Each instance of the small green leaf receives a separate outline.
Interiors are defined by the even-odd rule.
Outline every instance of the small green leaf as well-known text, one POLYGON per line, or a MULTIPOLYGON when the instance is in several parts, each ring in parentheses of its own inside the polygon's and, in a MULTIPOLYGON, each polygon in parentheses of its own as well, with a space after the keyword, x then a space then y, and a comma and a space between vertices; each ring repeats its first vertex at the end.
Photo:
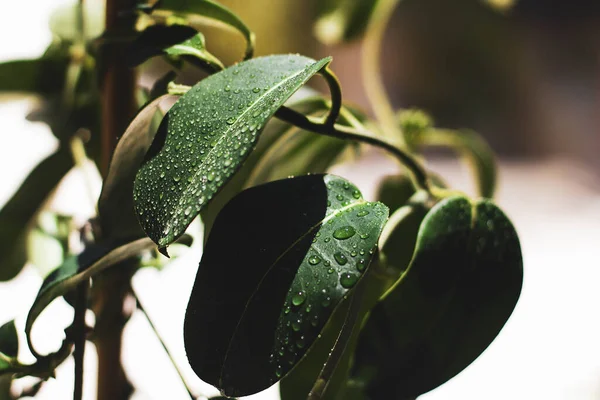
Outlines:
POLYGON ((98 205, 101 227, 104 236, 112 239, 141 238, 144 234, 136 218, 133 205, 133 191, 134 179, 155 136, 155 132, 149 129, 160 104, 164 101, 175 99, 175 96, 163 95, 151 101, 139 111, 117 144, 109 168, 107 177, 104 182, 98 205))
POLYGON ((245 24, 241 19, 230 10, 220 4, 207 0, 162 0, 154 12, 169 11, 173 12, 177 14, 196 15, 216 21, 233 28, 239 31, 245 38, 247 43, 245 59, 252 58, 254 50, 255 35, 245 24))
POLYGON ((244 396, 265 389, 287 374, 313 344, 334 310, 360 280, 374 256, 378 238, 388 215, 388 209, 383 204, 366 202, 356 187, 343 179, 329 175, 311 175, 273 182, 246 190, 229 202, 219 214, 205 248, 187 310, 184 328, 186 351, 192 367, 201 379, 221 389, 225 395, 244 396), (205 329, 208 320, 211 328, 205 329))
POLYGON ((496 337, 515 307, 520 294, 523 274, 521 253, 518 237, 508 218, 489 200, 471 202, 463 197, 452 197, 439 202, 427 215, 421 225, 414 254, 409 269, 393 290, 375 307, 361 333, 352 372, 352 380, 363 385, 369 398, 414 398, 442 384, 457 374, 476 359, 496 337))
POLYGON ((415 193, 415 189, 410 177, 405 174, 399 174, 395 175, 388 175, 384 177, 378 185, 376 191, 375 199, 385 204, 389 207, 392 214, 397 210, 406 204, 410 197, 415 193))
POLYGON ((28 233, 34 222, 33 218, 41 206, 72 165, 72 156, 65 150, 61 149, 44 160, 30 173, 17 191, 4 206, 0 212, 0 281, 10 280, 17 275, 27 260, 27 251, 26 247, 28 233))
POLYGON ((37 217, 37 222, 34 227, 29 233, 27 240, 27 245, 28 261, 35 266, 42 277, 46 276, 58 265, 62 264, 68 251, 68 243, 70 234, 73 228, 73 218, 69 216, 59 215, 55 213, 47 211, 41 211, 37 217))
POLYGON ((81 254, 67 259, 45 279, 28 314, 25 326, 25 331, 30 350, 36 357, 40 357, 33 345, 31 339, 31 332, 34 322, 44 309, 55 299, 66 294, 77 287, 81 283, 102 271, 129 258, 139 255, 143 251, 153 248, 153 244, 150 239, 144 238, 118 247, 107 245, 98 245, 89 247, 81 254))
POLYGON ((0 326, 0 352, 10 357, 17 357, 19 348, 18 336, 14 320, 13 320, 0 326))
POLYGON ((252 151, 264 125, 284 102, 309 79, 330 62, 330 58, 317 61, 297 55, 279 55, 254 59, 238 64, 201 81, 180 98, 167 114, 147 155, 147 159, 137 174, 134 186, 134 204, 142 229, 163 249, 176 239, 202 209, 233 175, 252 151))
POLYGON ((159 55, 167 55, 175 58, 184 57, 193 62, 197 60, 209 66, 216 71, 223 69, 224 67, 220 61, 207 51, 204 36, 191 27, 182 25, 152 25, 144 30, 136 39, 130 47, 128 56, 129 62, 132 66, 137 66, 152 57, 159 55))
POLYGON ((338 43, 355 39, 361 36, 365 31, 378 0, 337 0, 335 5, 328 7, 323 15, 316 21, 314 29, 317 39, 323 43, 329 45, 339 44, 338 43))

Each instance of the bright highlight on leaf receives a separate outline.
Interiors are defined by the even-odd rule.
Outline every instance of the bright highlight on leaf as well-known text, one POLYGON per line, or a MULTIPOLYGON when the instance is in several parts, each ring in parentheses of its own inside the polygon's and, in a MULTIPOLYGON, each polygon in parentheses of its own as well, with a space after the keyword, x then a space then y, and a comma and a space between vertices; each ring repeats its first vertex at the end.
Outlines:
POLYGON ((248 395, 267 388, 287 374, 304 356, 323 328, 336 307, 361 280, 376 252, 377 241, 388 216, 388 209, 384 204, 366 202, 357 188, 344 179, 329 175, 312 175, 277 181, 243 191, 227 204, 216 219, 204 251, 187 311, 184 330, 187 355, 193 368, 201 379, 219 388, 228 396, 248 395))
POLYGON ((297 55, 279 55, 253 59, 236 65, 202 80, 178 100, 164 118, 146 160, 137 175, 134 187, 134 202, 139 221, 146 233, 163 249, 182 234, 193 219, 234 174, 252 151, 265 124, 285 101, 315 74, 330 62, 330 58, 317 61, 297 55))

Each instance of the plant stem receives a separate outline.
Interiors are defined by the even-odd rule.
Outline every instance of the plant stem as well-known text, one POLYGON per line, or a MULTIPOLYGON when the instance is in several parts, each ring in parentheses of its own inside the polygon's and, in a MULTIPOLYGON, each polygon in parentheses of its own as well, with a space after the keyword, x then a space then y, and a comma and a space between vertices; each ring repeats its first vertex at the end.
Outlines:
POLYGON ((329 87, 331 95, 331 106, 328 115, 324 123, 329 126, 333 126, 337 120, 339 116, 342 105, 342 96, 340 83, 337 77, 327 65, 320 73, 325 79, 329 87))
POLYGON ((374 113, 382 128, 383 132, 388 138, 393 137, 400 141, 400 147, 405 148, 404 138, 397 125, 394 111, 387 96, 384 85, 382 81, 380 67, 381 47, 384 33, 390 18, 399 0, 381 0, 376 5, 371 18, 368 24, 367 29, 362 47, 363 51, 362 62, 362 77, 364 88, 374 113))
POLYGON ((342 139, 350 139, 370 144, 381 148, 393 154, 410 172, 413 178, 413 182, 418 189, 423 189, 431 194, 430 186, 427 174, 425 170, 416 159, 402 149, 399 145, 365 131, 360 131, 356 129, 336 124, 329 126, 318 122, 313 119, 286 107, 282 107, 276 112, 275 116, 283 120, 306 130, 325 135, 342 139))
MULTIPOLYGON (((132 387, 125 374, 121 361, 122 332, 129 316, 124 309, 124 302, 130 294, 130 280, 138 260, 125 262, 117 268, 112 268, 99 275, 94 281, 94 311, 96 315, 96 324, 94 332, 94 340, 98 355, 98 377, 97 400, 127 400, 132 392, 132 387)), ((102 110, 101 152, 100 163, 103 176, 107 175, 109 163, 119 136, 124 132, 135 112, 135 88, 136 78, 134 70, 128 67, 125 61, 126 50, 122 42, 107 42, 103 50, 104 58, 102 63, 105 67, 101 72, 102 110)), ((127 34, 133 30, 136 19, 135 13, 130 12, 137 5, 137 0, 106 0, 106 34, 127 34)))
POLYGON ((89 286, 89 281, 85 281, 78 286, 76 290, 76 304, 74 320, 73 321, 72 332, 74 344, 74 351, 75 377, 73 399, 76 400, 81 400, 83 395, 83 377, 85 348, 87 336, 87 328, 85 322, 85 316, 87 309, 88 292, 89 286))
POLYGON ((362 284, 357 286, 350 300, 351 302, 346 318, 332 350, 315 383, 308 395, 307 400, 321 400, 326 391, 330 381, 346 349, 358 322, 362 305, 362 299, 366 285, 362 284))
POLYGON ((169 358, 181 381, 185 387, 189 395, 192 400, 196 399, 196 397, 191 390, 186 381, 182 372, 178 366, 174 358, 166 345, 166 344, 146 310, 143 306, 142 303, 137 295, 133 289, 132 293, 137 303, 137 307, 144 315, 155 335, 161 344, 165 352, 169 358))

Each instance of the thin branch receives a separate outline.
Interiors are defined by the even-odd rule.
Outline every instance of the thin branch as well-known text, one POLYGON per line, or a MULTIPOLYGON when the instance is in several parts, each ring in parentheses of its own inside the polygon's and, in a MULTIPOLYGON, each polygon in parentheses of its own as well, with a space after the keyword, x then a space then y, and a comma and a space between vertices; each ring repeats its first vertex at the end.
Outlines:
POLYGON ((327 360, 320 373, 316 381, 308 395, 307 400, 318 400, 322 399, 326 391, 332 377, 346 349, 358 322, 359 322, 360 313, 362 306, 362 299, 366 285, 362 283, 355 290, 350 300, 350 306, 345 321, 327 360))
POLYGON ((333 126, 337 120, 339 116, 342 105, 342 96, 340 83, 337 77, 329 67, 327 66, 320 72, 327 82, 330 90, 331 96, 331 107, 328 115, 326 119, 325 124, 329 126, 333 126))
POLYGON ((184 377, 183 373, 178 366, 173 356, 170 352, 166 344, 153 322, 146 310, 143 306, 139 298, 132 288, 132 293, 137 303, 137 307, 144 315, 155 335, 161 344, 165 352, 169 358, 181 381, 185 387, 189 395, 192 400, 196 399, 196 397, 193 393, 191 389, 188 385, 184 377))
POLYGON ((349 139, 370 144, 381 148, 393 154, 412 174, 414 184, 419 188, 431 193, 429 181, 425 169, 421 166, 417 160, 400 148, 400 145, 391 142, 383 138, 375 136, 366 131, 360 131, 356 129, 336 124, 330 126, 320 123, 314 119, 306 116, 291 109, 286 107, 282 107, 276 112, 275 116, 287 122, 306 130, 325 135, 342 139, 349 139))
POLYGON ((75 314, 72 327, 72 334, 75 347, 74 351, 75 373, 73 400, 81 400, 83 395, 83 377, 85 348, 87 336, 87 328, 85 322, 85 316, 87 309, 88 292, 89 286, 89 281, 85 281, 78 286, 76 292, 76 301, 75 314))

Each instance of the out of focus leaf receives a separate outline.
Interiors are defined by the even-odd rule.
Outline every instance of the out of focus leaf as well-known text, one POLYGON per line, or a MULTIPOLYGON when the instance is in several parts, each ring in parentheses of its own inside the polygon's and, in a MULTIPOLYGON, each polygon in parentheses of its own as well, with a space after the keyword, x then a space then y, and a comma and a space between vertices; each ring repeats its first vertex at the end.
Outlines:
POLYGON ((187 355, 192 366, 201 379, 222 389, 226 395, 247 395, 267 388, 285 375, 302 357, 315 340, 335 308, 358 282, 372 259, 379 234, 387 218, 387 209, 383 204, 366 202, 356 187, 343 179, 329 175, 311 175, 273 182, 246 190, 234 198, 219 214, 205 248, 187 310, 184 330, 187 355), (211 321, 211 329, 203 329, 207 321, 211 321))
POLYGON ((44 309, 55 299, 68 293, 74 289, 81 283, 91 278, 100 272, 129 258, 137 256, 144 251, 150 249, 154 246, 150 239, 145 238, 116 247, 111 245, 102 245, 90 246, 79 255, 68 258, 65 262, 51 273, 44 281, 28 314, 25 326, 28 344, 31 352, 39 358, 39 354, 35 349, 31 340, 31 332, 34 322, 44 309))
POLYGON ((72 218, 68 216, 63 216, 47 211, 41 211, 37 217, 36 224, 30 232, 27 239, 28 261, 35 266, 41 276, 45 276, 50 272, 58 265, 62 264, 68 251, 68 243, 72 225, 72 218))
MULTIPOLYGON (((80 9, 78 4, 68 4, 56 9, 51 16, 49 24, 51 32, 60 39, 66 41, 74 42, 79 38, 78 23, 80 9)), ((85 33, 84 35, 86 39, 92 39, 100 36, 104 32, 105 18, 105 2, 101 1, 86 1, 82 3, 83 5, 84 27, 85 33)))
POLYGON ((350 41, 359 37, 363 34, 368 24, 376 5, 379 0, 337 0, 332 3, 316 21, 314 29, 317 39, 323 43, 329 45, 333 45, 342 42, 350 41))
POLYGON ((72 157, 65 149, 60 150, 42 161, 28 176, 17 191, 9 200, 0 211, 0 281, 10 280, 22 269, 27 259, 26 245, 28 232, 34 222, 33 217, 56 186, 72 166, 72 157))
POLYGON ((11 93, 33 94, 40 95, 47 95, 59 93, 62 89, 64 84, 64 74, 67 64, 67 59, 39 58, 41 59, 21 60, 11 61, 0 63, 0 94, 11 93))
POLYGON ((145 236, 143 231, 138 222, 133 207, 133 188, 134 180, 144 158, 154 139, 156 132, 149 129, 155 115, 161 102, 177 98, 170 95, 163 95, 153 100, 140 110, 118 142, 112 157, 107 176, 104 182, 98 205, 101 228, 104 236, 113 239, 137 239, 145 236))
MULTIPOLYGON (((472 202, 463 197, 451 197, 440 202, 427 214, 420 227, 414 254, 409 268, 397 285, 373 310, 361 333, 352 372, 352 383, 357 391, 364 391, 369 398, 390 398, 405 399, 414 398, 442 384, 460 372, 481 354, 497 335, 514 309, 520 293, 523 274, 521 253, 518 237, 510 221, 494 204, 487 200, 472 202)), ((393 262, 391 253, 386 256, 389 262, 393 262)))
POLYGON ((195 15, 218 22, 237 30, 245 37, 247 43, 245 59, 252 58, 254 50, 255 35, 245 24, 241 19, 230 10, 223 6, 215 2, 208 0, 162 0, 158 5, 154 12, 169 11, 178 14, 183 14, 189 16, 195 15))

